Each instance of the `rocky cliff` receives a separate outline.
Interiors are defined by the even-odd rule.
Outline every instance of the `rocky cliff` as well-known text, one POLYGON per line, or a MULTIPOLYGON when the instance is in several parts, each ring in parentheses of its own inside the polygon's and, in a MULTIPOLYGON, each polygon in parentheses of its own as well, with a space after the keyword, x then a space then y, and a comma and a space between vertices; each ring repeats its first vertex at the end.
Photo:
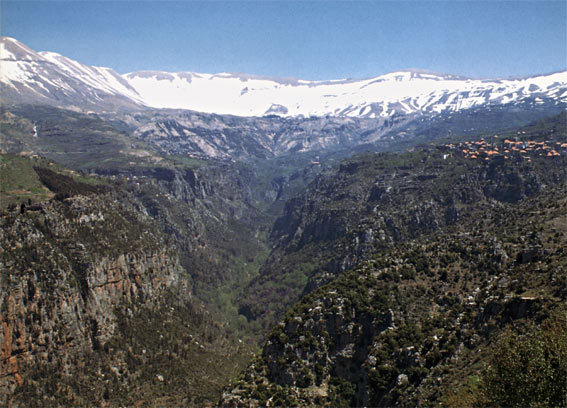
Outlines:
POLYGON ((0 300, 2 306, 0 339, 1 349, 1 404, 17 406, 85 404, 89 405, 132 404, 136 401, 153 401, 156 395, 166 394, 169 401, 193 402, 214 399, 215 387, 219 387, 218 374, 205 381, 194 379, 192 372, 174 372, 157 364, 165 359, 177 358, 179 365, 193 364, 197 370, 205 370, 214 355, 221 356, 234 352, 225 340, 222 327, 214 322, 191 296, 188 275, 180 263, 174 245, 161 233, 159 228, 132 196, 118 192, 78 195, 58 201, 45 202, 3 213, 0 237, 2 270, 0 300), (187 388, 166 393, 175 381, 185 381, 187 388), (161 373, 148 376, 148 371, 159 369, 161 373))
POLYGON ((504 388, 514 386, 524 406, 554 398, 555 404, 567 398, 563 387, 550 385, 567 381, 563 357, 567 351, 567 336, 564 327, 566 288, 565 239, 567 235, 565 212, 567 134, 564 115, 508 135, 443 144, 403 154, 375 154, 353 158, 317 178, 303 195, 290 201, 271 231, 276 246, 258 276, 251 284, 240 313, 267 324, 277 322, 265 341, 262 353, 235 382, 225 389, 220 406, 486 406, 503 405, 502 393, 489 393, 495 378, 501 378, 504 388), (513 355, 510 337, 524 348, 535 337, 545 350, 537 360, 513 355), (529 380, 520 379, 523 372, 531 372, 549 391, 542 391, 529 380), (555 336, 542 341, 539 326, 555 336), (499 369, 512 362, 515 368, 500 374, 499 369), (301 300, 285 312, 287 302, 292 303, 301 296, 301 300))

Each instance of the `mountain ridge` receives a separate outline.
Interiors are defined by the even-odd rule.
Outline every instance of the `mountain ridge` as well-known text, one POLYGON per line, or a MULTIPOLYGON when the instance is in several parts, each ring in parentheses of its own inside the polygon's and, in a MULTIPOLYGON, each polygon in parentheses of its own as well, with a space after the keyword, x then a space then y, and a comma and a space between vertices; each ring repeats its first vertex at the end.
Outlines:
POLYGON ((518 79, 475 79, 447 74, 436 74, 423 70, 404 70, 364 79, 343 79, 316 81, 288 78, 275 78, 246 74, 222 73, 213 74, 185 71, 172 73, 163 71, 143 71, 120 74, 110 68, 89 66, 52 52, 36 52, 13 38, 0 37, 0 57, 2 61, 0 84, 5 102, 43 102, 76 109, 101 110, 159 108, 192 110, 206 113, 227 114, 246 117, 263 116, 273 114, 290 117, 333 116, 376 118, 386 118, 398 115, 423 114, 431 115, 443 112, 455 112, 481 106, 494 106, 530 102, 537 104, 549 102, 567 103, 567 71, 518 79))

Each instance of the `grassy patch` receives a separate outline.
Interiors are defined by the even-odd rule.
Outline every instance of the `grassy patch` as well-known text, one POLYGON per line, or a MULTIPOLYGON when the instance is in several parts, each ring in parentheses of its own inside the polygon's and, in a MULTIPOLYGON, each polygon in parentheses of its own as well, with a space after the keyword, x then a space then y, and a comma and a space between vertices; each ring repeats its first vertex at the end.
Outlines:
POLYGON ((35 160, 11 154, 2 154, 0 157, 0 208, 4 208, 11 204, 17 204, 30 199, 34 202, 44 200, 52 196, 52 194, 41 182, 33 167, 40 160, 35 160))

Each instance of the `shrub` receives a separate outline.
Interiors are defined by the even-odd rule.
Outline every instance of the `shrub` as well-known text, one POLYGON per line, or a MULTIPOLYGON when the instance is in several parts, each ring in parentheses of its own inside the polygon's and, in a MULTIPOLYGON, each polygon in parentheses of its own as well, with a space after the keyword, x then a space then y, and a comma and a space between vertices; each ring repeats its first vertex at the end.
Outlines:
POLYGON ((95 186, 75 181, 72 177, 58 173, 46 168, 38 167, 34 167, 34 169, 43 184, 53 192, 56 193, 55 198, 57 200, 62 200, 77 195, 83 195, 100 193, 106 190, 101 186, 95 186))
POLYGON ((487 406, 523 407, 527 406, 536 407, 567 406, 567 320, 565 316, 548 319, 540 329, 533 324, 527 334, 521 335, 510 330, 504 333, 499 340, 491 356, 489 365, 486 369, 481 380, 481 396, 487 406))

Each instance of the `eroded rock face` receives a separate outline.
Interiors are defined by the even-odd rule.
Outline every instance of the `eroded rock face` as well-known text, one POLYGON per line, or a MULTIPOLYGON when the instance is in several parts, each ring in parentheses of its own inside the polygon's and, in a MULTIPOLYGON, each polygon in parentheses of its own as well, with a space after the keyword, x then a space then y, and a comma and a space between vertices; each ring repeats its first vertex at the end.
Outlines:
POLYGON ((1 347, 0 386, 0 404, 21 385, 27 369, 36 365, 52 365, 66 373, 90 363, 83 358, 88 353, 102 348, 116 331, 115 308, 135 309, 157 302, 167 288, 182 287, 181 293, 188 299, 190 295, 184 273, 174 252, 147 217, 136 211, 126 199, 122 202, 108 196, 79 196, 60 202, 44 203, 42 212, 10 213, 1 219, 0 242, 0 268, 2 272, 0 283, 0 343, 1 347))

